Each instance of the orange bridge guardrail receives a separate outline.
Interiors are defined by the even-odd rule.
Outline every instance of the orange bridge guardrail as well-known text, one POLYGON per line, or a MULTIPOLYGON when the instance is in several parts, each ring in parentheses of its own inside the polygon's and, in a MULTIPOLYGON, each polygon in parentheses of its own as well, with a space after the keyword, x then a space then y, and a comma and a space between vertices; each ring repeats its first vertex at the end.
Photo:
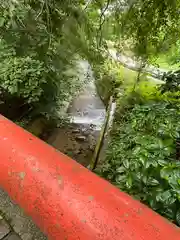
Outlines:
POLYGON ((147 207, 121 191, 103 179, 93 173, 68 157, 59 152, 52 147, 40 140, 2 116, 0 116, 0 187, 4 189, 11 197, 15 202, 19 204, 41 229, 51 240, 171 240, 180 240, 180 229, 147 207))

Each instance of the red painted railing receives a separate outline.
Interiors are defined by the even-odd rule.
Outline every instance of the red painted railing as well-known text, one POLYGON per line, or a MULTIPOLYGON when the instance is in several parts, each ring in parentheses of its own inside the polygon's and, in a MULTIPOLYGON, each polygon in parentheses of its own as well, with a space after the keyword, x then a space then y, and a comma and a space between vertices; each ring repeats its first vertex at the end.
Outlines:
POLYGON ((129 196, 116 188, 106 181, 100 178, 68 157, 64 155, 45 143, 1 116, 0 119, 0 186, 16 201, 47 235, 48 239, 59 240, 78 240, 162 240, 180 240, 180 230, 175 226, 139 202, 134 200, 129 196))

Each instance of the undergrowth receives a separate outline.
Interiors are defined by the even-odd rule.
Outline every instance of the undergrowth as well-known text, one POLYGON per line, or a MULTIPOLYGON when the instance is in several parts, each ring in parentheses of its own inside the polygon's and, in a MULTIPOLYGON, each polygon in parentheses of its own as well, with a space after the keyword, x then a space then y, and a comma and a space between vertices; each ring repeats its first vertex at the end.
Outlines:
POLYGON ((117 100, 118 106, 116 111, 114 125, 111 134, 111 138, 106 155, 106 159, 98 172, 102 176, 124 191, 132 195, 137 199, 143 202, 162 215, 179 225, 180 223, 180 124, 179 120, 180 116, 179 82, 179 78, 171 74, 164 76, 165 84, 160 87, 144 81, 137 83, 135 88, 131 86, 124 88, 124 92, 118 96, 117 100), (171 83, 170 85, 169 76, 171 77, 171 83))

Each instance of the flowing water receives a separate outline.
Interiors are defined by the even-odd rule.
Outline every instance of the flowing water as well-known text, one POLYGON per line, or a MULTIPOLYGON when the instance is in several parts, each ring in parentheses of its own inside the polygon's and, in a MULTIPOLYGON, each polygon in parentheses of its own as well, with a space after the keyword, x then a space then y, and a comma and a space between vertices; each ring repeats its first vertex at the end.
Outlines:
POLYGON ((54 147, 60 151, 68 155, 81 164, 85 166, 88 166, 91 160, 98 137, 100 133, 101 127, 104 121, 106 112, 105 107, 97 93, 91 68, 87 61, 81 61, 80 63, 82 70, 83 68, 82 76, 87 77, 88 80, 85 81, 84 87, 77 97, 72 100, 68 109, 68 114, 70 118, 70 124, 62 128, 56 128, 52 133, 47 142, 54 147))
MULTIPOLYGON (((97 93, 91 68, 88 62, 81 60, 78 64, 82 70, 82 73, 80 74, 80 78, 85 78, 88 76, 88 81, 86 80, 84 85, 84 89, 80 93, 71 103, 68 110, 68 114, 71 119, 71 124, 70 124, 63 128, 56 128, 53 132, 47 142, 62 152, 68 155, 79 162, 85 166, 87 166, 91 160, 97 139, 99 135, 101 127, 104 121, 105 117, 105 108, 100 98, 97 93)), ((137 70, 139 66, 139 63, 129 57, 117 54, 115 50, 109 50, 111 57, 118 62, 125 64, 128 68, 132 69, 137 70)), ((166 71, 163 69, 158 69, 152 66, 146 66, 146 71, 152 75, 147 77, 148 81, 158 84, 162 84, 164 81, 157 79, 151 76, 160 76, 166 71)))

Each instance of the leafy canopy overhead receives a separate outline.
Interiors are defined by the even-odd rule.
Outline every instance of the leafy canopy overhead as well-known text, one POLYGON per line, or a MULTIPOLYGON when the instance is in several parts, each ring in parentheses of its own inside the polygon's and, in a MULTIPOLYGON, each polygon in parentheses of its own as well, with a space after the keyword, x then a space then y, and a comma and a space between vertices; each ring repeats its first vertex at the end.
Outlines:
POLYGON ((180 0, 167 0, 163 1, 159 0, 122 0, 124 1, 116 0, 103 0, 101 1, 91 1, 92 6, 98 6, 99 12, 99 25, 104 25, 98 29, 102 30, 104 29, 103 33, 105 38, 108 38, 107 33, 111 34, 113 40, 120 41, 130 39, 135 51, 136 51, 137 55, 146 56, 151 53, 155 53, 161 51, 163 46, 163 43, 166 42, 170 45, 174 44, 178 39, 180 31, 179 27, 180 19, 179 10, 180 4, 180 0))

